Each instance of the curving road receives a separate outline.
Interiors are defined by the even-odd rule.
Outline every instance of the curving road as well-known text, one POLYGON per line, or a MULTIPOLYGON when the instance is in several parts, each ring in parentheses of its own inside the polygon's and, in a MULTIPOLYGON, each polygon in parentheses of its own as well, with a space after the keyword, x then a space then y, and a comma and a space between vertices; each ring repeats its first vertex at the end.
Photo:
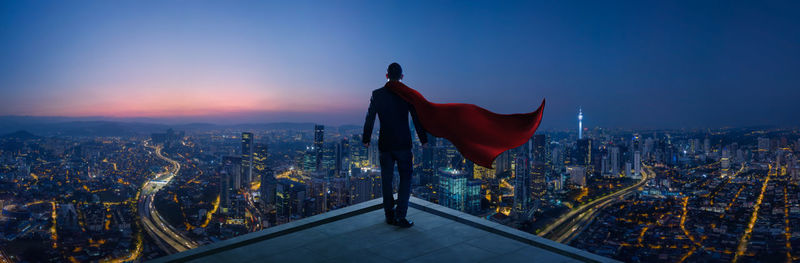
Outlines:
POLYGON ((160 249, 169 254, 183 251, 197 247, 197 243, 186 237, 181 234, 165 221, 155 208, 153 201, 156 193, 169 183, 173 177, 177 175, 180 170, 180 164, 177 162, 162 155, 161 150, 162 146, 150 146, 145 140, 145 147, 154 149, 157 157, 170 163, 172 167, 170 171, 159 174, 152 179, 145 183, 140 196, 138 210, 139 215, 145 230, 156 242, 160 249))
POLYGON ((563 215, 544 229, 537 235, 560 242, 572 237, 574 232, 580 232, 581 228, 587 225, 601 209, 613 203, 616 198, 623 198, 638 188, 644 185, 651 176, 648 168, 643 165, 642 179, 635 184, 592 201, 563 215))

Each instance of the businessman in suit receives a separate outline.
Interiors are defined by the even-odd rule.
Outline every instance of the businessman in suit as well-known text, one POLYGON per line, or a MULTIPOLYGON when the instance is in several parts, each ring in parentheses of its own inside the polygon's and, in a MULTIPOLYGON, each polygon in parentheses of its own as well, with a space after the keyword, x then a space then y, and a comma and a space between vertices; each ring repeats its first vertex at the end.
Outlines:
MULTIPOLYGON (((412 227, 414 223, 406 218, 410 193, 412 170, 412 144, 408 116, 410 112, 419 139, 423 146, 427 148, 427 135, 419 121, 415 110, 411 105, 384 86, 373 91, 365 121, 362 141, 365 147, 369 147, 376 114, 380 120, 379 139, 378 143, 382 183, 383 205, 387 223, 403 227, 412 227), (394 201, 392 185, 395 162, 397 165, 398 173, 400 177, 398 188, 398 199, 394 201)), ((389 83, 400 81, 403 77, 401 65, 393 63, 388 66, 386 77, 389 83)))

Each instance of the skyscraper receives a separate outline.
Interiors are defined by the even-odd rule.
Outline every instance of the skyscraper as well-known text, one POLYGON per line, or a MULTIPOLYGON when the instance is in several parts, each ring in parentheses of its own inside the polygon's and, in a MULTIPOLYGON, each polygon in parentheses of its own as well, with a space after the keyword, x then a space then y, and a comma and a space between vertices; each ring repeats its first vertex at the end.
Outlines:
POLYGON ((569 173, 571 182, 582 187, 586 186, 586 170, 585 166, 569 166, 566 168, 568 175, 569 173))
POLYGON ((546 135, 543 134, 533 135, 532 161, 544 163, 548 162, 547 157, 547 152, 549 144, 546 135))
POLYGON ((324 145, 322 149, 322 154, 321 169, 316 169, 327 177, 333 177, 336 170, 335 164, 336 162, 336 155, 337 147, 338 143, 332 142, 324 145))
MULTIPOLYGON (((436 170, 434 157, 435 151, 436 146, 432 145, 427 146, 422 149, 422 171, 420 183, 424 185, 430 185, 438 183, 437 177, 435 173, 436 170)), ((430 135, 429 135, 428 141, 433 142, 430 135)))
POLYGON ((481 197, 482 199, 481 190, 481 185, 482 181, 473 179, 468 179, 466 183, 465 193, 465 197, 464 212, 472 214, 478 214, 481 209, 481 197))
POLYGON ((614 146, 609 148, 610 173, 615 177, 619 175, 620 169, 620 154, 619 147, 614 146))
POLYGON ((245 183, 249 183, 253 181, 253 134, 249 132, 243 132, 241 137, 242 141, 241 156, 241 169, 242 179, 245 183))
POLYGON ((515 160, 515 173, 514 196, 514 203, 513 212, 517 215, 523 215, 530 209, 532 201, 531 198, 531 184, 529 168, 530 166, 528 159, 524 156, 518 156, 515 160))
POLYGON ((275 204, 277 181, 274 175, 274 173, 271 169, 267 169, 264 173, 261 174, 261 183, 260 187, 261 201, 265 204, 269 204, 273 205, 275 204))
POLYGON ((261 200, 266 204, 275 204, 275 193, 276 181, 272 170, 267 166, 268 150, 267 145, 259 143, 254 145, 253 160, 253 174, 259 178, 261 183, 260 188, 261 200))
POLYGON ((454 169, 439 169, 439 204, 446 207, 461 211, 465 211, 466 190, 467 178, 454 169))
POLYGON ((262 174, 266 172, 267 168, 268 148, 266 144, 260 143, 255 143, 253 149, 252 160, 253 172, 255 177, 260 179, 262 174))
MULTIPOLYGON (((722 155, 720 158, 721 169, 721 173, 720 171, 722 177, 726 177, 729 176, 729 171, 731 166, 730 159, 730 154, 728 149, 727 148, 723 148, 722 155)), ((778 164, 778 167, 780 167, 780 164, 778 164)))
POLYGON ((298 216, 302 214, 305 200, 306 198, 306 186, 287 179, 282 179, 278 181, 276 188, 276 215, 278 224, 289 222, 293 216, 298 216))
POLYGON ((368 158, 367 149, 362 146, 361 139, 361 135, 355 133, 350 139, 349 143, 350 151, 349 149, 350 162, 353 166, 348 168, 350 169, 364 167, 368 166, 368 158))
POLYGON ((546 165, 541 162, 533 162, 531 165, 530 171, 531 185, 531 189, 532 199, 542 199, 546 193, 547 187, 547 183, 545 173, 546 165))
POLYGON ((592 158, 591 154, 592 146, 592 141, 589 139, 580 139, 577 141, 576 158, 576 164, 580 165, 587 166, 591 163, 592 158))
POLYGON ((512 159, 510 155, 510 151, 506 151, 497 156, 497 157, 494 164, 495 164, 495 177, 499 177, 504 175, 505 174, 510 172, 511 168, 511 163, 512 159))
POLYGON ((380 189, 380 175, 376 173, 362 173, 357 176, 354 176, 349 179, 351 181, 350 196, 350 202, 353 204, 364 202, 376 198, 375 189, 380 189))
POLYGON ((302 158, 302 162, 301 164, 303 171, 308 172, 316 172, 318 167, 316 161, 317 152, 315 150, 313 146, 309 147, 306 147, 306 151, 303 153, 302 158))
POLYGON ((344 139, 338 143, 335 143, 334 156, 334 166, 333 164, 334 176, 335 178, 339 178, 343 170, 343 166, 347 155, 346 152, 348 148, 347 145, 347 141, 348 140, 344 139))
POLYGON ((316 155, 316 170, 321 172, 322 168, 323 149, 324 135, 324 125, 315 125, 314 132, 314 148, 316 155))
POLYGON ((582 110, 583 109, 579 108, 578 119, 578 139, 582 139, 582 129, 583 131, 582 125, 582 121, 583 117, 582 110))
POLYGON ((241 157, 231 156, 224 156, 222 163, 223 167, 221 172, 220 179, 221 210, 223 214, 227 214, 231 209, 231 195, 241 186, 241 157))

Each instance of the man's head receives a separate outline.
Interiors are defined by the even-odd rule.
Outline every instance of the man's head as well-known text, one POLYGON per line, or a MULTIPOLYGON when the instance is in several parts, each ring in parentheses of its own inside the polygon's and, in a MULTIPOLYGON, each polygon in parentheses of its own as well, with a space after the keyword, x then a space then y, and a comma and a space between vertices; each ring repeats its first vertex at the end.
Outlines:
POLYGON ((397 63, 393 63, 388 66, 386 77, 391 81, 394 81, 399 80, 403 78, 402 70, 401 66, 397 63))

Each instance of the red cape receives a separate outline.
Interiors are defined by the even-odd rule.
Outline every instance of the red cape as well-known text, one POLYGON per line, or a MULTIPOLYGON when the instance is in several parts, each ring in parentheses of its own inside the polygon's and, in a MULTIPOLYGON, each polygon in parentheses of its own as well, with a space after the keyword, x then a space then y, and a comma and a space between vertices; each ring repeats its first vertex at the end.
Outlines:
POLYGON ((457 148, 464 157, 483 167, 492 168, 492 164, 497 156, 507 150, 518 147, 526 143, 533 135, 540 124, 545 103, 544 99, 537 110, 529 113, 509 114, 497 114, 472 104, 452 103, 433 103, 428 101, 417 91, 398 81, 390 81, 385 85, 391 90, 413 106, 417 113, 420 122, 426 131, 435 136, 447 139, 457 148))

